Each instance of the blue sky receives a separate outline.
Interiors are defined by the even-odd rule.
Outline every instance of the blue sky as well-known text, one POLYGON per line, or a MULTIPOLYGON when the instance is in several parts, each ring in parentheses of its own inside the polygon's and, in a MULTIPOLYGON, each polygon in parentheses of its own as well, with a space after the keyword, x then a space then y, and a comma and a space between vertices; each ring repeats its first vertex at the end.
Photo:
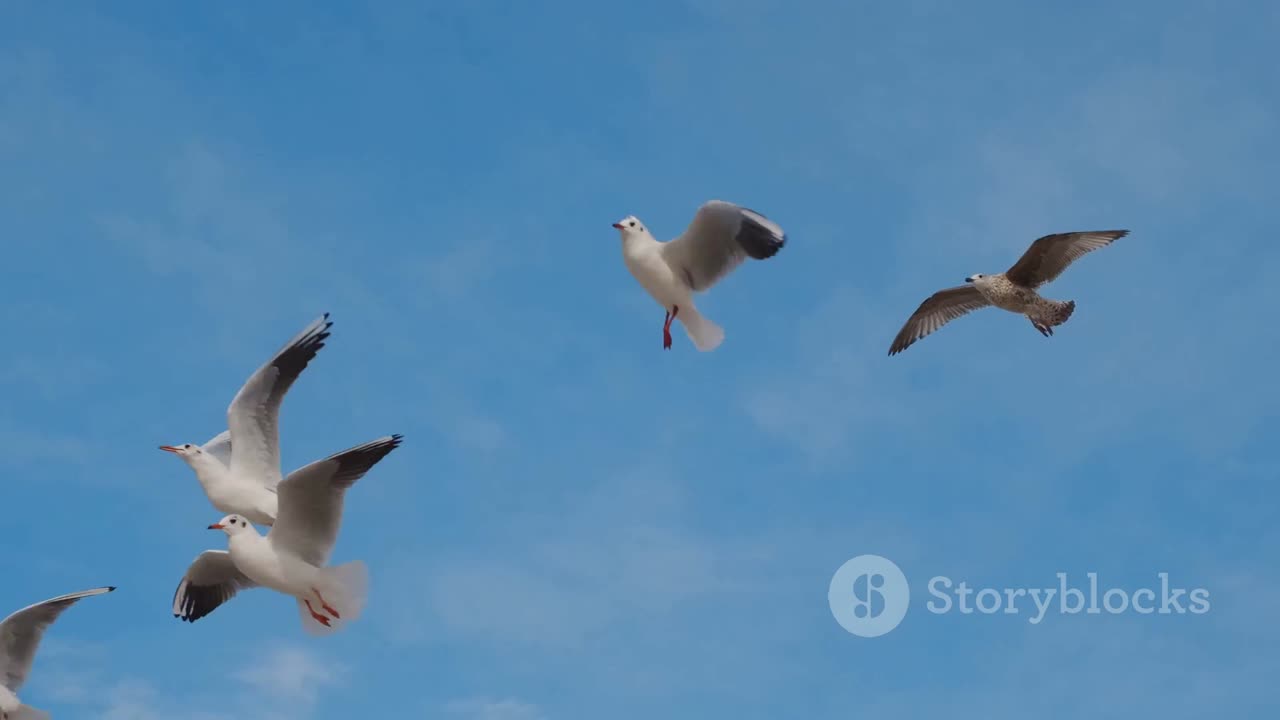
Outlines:
POLYGON ((24 698, 64 719, 421 717, 454 720, 976 716, 1006 718, 1272 716, 1277 706, 1274 608, 1280 600, 1275 383, 1280 89, 1273 65, 1280 12, 1273 3, 790 3, 768 0, 553 4, 481 1, 376 4, 230 3, 6 4, 0 15, 0 310, 6 330, 0 357, 0 468, 5 514, 0 613, 70 590, 115 583, 117 593, 80 604, 51 630, 24 698), (226 541, 203 528, 218 517, 186 468, 156 445, 203 441, 222 429, 230 396, 267 355, 322 311, 333 312, 333 338, 288 396, 281 423, 287 469, 393 431, 406 441, 350 493, 335 562, 363 558, 373 573, 370 606, 358 624, 322 641, 304 636, 291 600, 250 591, 193 626, 169 616, 171 592, 192 557, 226 541), (660 237, 673 237, 711 197, 746 203, 785 226, 791 242, 776 259, 743 267, 699 302, 728 332, 718 352, 697 354, 680 331, 673 352, 660 351, 661 312, 626 274, 612 222, 634 212, 660 237), (973 273, 1003 271, 1035 236, 1116 226, 1133 234, 1073 266, 1046 294, 1079 303, 1074 317, 1049 341, 1010 314, 979 312, 887 359, 889 341, 922 298, 973 273), (1158 586, 1157 572, 1212 593, 1205 616, 1051 616, 1035 627, 1017 616, 930 615, 921 604, 934 574, 989 587, 1052 587, 1059 571, 1128 589, 1158 586), (900 628, 872 641, 843 632, 827 608, 827 582, 844 560, 868 552, 896 560, 917 597, 900 628))

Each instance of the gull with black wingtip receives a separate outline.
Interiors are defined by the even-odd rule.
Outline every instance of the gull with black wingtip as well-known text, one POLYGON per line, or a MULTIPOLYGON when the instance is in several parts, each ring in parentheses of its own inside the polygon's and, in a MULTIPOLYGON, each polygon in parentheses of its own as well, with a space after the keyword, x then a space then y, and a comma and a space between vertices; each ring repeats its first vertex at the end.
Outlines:
POLYGON ((339 624, 356 619, 362 611, 367 589, 367 571, 363 562, 355 561, 332 567, 325 567, 337 539, 346 491, 402 442, 399 434, 379 439, 313 463, 293 472, 279 484, 279 517, 266 536, 261 535, 243 515, 230 514, 208 527, 228 534, 228 551, 209 550, 196 557, 174 593, 173 615, 190 623, 202 618, 233 597, 238 591, 261 586, 295 597, 306 632, 318 635, 338 630, 339 624))
POLYGON ((35 656, 46 629, 68 608, 83 598, 114 592, 115 587, 101 587, 56 597, 27 607, 12 614, 0 623, 0 720, 49 720, 49 713, 22 704, 16 693, 24 683, 33 666, 35 656))
POLYGON ((327 312, 315 320, 283 347, 251 376, 237 393, 227 410, 228 429, 201 446, 192 444, 159 446, 161 450, 176 454, 191 467, 213 506, 222 512, 242 515, 254 523, 269 526, 275 522, 278 502, 277 486, 281 480, 278 421, 280 407, 287 392, 325 343, 332 323, 327 312))
POLYGON ((668 350, 672 345, 670 324, 678 319, 699 351, 713 351, 724 339, 724 329, 699 313, 693 302, 693 293, 707 290, 747 259, 765 259, 773 257, 785 245, 786 237, 781 227, 756 211, 727 202, 714 200, 700 207, 690 225, 682 235, 668 242, 659 242, 635 216, 629 216, 612 225, 620 232, 624 261, 633 276, 666 311, 663 329, 663 347, 668 350))

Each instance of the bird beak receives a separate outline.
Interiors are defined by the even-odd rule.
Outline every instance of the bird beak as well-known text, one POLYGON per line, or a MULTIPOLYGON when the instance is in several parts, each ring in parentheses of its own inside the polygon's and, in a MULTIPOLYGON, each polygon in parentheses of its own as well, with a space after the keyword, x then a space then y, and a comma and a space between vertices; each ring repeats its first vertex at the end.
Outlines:
POLYGON ((208 529, 213 530, 219 530, 224 529, 224 525, 220 523, 216 523, 208 526, 208 529))
POLYGON ((616 229, 623 230, 624 226, 620 223, 614 223, 613 222, 612 227, 616 229))
POLYGON ((165 446, 159 446, 160 450, 176 454, 180 452, 178 448, 173 446, 163 445, 165 446))
POLYGON ((966 283, 970 283, 974 282, 973 278, 969 277, 965 278, 965 280, 966 283))

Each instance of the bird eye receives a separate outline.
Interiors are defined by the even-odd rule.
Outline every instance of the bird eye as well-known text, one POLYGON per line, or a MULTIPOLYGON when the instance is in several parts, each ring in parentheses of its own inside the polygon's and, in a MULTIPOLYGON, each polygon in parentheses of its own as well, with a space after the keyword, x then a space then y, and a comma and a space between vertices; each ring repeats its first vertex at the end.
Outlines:
POLYGON ((192 447, 191 444, 184 444, 184 449, 189 449, 192 447))
POLYGON ((636 224, 635 221, 631 221, 629 224, 630 227, 635 227, 636 224))

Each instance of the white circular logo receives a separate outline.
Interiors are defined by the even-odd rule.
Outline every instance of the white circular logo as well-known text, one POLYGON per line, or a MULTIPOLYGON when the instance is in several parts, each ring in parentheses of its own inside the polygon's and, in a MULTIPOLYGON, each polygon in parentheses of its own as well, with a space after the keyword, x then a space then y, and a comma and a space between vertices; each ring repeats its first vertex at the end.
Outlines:
POLYGON ((854 557, 842 565, 835 573, 831 581, 828 597, 831 611, 837 622, 850 633, 863 637, 875 637, 886 634, 898 626, 905 616, 908 608, 910 592, 906 578, 898 566, 884 557, 868 554, 854 557))

